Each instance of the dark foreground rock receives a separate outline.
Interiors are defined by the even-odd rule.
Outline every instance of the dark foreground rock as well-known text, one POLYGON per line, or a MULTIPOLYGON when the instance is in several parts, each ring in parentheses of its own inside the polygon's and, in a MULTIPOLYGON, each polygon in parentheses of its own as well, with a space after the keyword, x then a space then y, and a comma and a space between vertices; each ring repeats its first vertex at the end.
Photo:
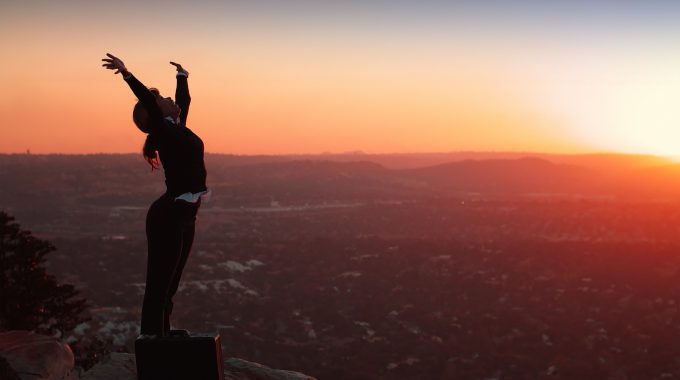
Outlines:
POLYGON ((122 353, 112 353, 94 366, 81 377, 81 380, 137 380, 136 373, 136 366, 134 354, 122 353))
MULTIPOLYGON (((68 344, 62 342, 58 339, 26 331, 10 331, 0 333, 0 380, 78 380, 78 375, 74 368, 74 356, 68 344)), ((259 364, 236 358, 227 358, 224 362, 224 380, 316 380, 312 377, 292 371, 273 369, 259 364)), ((79 380, 136 380, 136 364, 134 354, 124 353, 112 353, 81 376, 79 380)))
POLYGON ((3 360, 0 370, 3 379, 18 378, 22 380, 77 380, 78 376, 74 369, 74 356, 68 344, 62 342, 58 339, 26 331, 9 331, 0 333, 0 356, 3 360))
MULTIPOLYGON (((259 364, 236 358, 229 358, 224 361, 224 380, 315 380, 315 378, 297 372, 284 370, 273 369, 259 364)), ((96 365, 89 371, 84 374, 81 380, 136 380, 136 367, 134 354, 120 353, 113 353, 108 357, 96 365)))
POLYGON ((224 361, 224 368, 225 380, 316 380, 313 377, 297 372, 285 370, 273 369, 262 365, 237 358, 229 358, 224 361))

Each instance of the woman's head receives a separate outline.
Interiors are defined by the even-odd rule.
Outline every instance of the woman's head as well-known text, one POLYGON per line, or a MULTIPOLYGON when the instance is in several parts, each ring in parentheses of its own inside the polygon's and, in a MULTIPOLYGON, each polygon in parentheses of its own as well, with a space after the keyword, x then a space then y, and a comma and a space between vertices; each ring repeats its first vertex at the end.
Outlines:
MULTIPOLYGON (((158 105, 164 117, 170 116, 175 120, 180 114, 181 110, 170 97, 162 97, 157 89, 151 87, 150 91, 155 97, 158 105)), ((150 127, 148 124, 149 120, 149 116, 147 111, 141 103, 142 102, 137 102, 134 107, 133 112, 133 120, 135 124, 143 133, 150 133, 150 127)))
MULTIPOLYGON (((141 102, 137 102, 134 107, 133 112, 133 120, 137 127, 143 132, 148 134, 143 149, 143 155, 146 160, 151 166, 152 170, 160 167, 159 158, 157 153, 158 149, 156 138, 150 133, 151 129, 149 125, 149 114, 141 102)), ((174 119, 178 118, 181 111, 179 107, 169 97, 165 98, 161 97, 159 91, 151 87, 150 91, 156 96, 156 101, 164 117, 170 116, 174 119)))

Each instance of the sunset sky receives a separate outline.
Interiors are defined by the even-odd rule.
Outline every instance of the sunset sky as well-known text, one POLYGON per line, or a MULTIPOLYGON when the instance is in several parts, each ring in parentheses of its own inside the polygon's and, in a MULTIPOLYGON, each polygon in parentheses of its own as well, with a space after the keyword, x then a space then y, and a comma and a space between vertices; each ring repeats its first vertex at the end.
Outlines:
POLYGON ((189 71, 192 105, 188 125, 203 138, 208 152, 243 154, 317 153, 361 150, 371 153, 473 150, 559 152, 616 151, 680 156, 680 3, 660 0, 634 1, 282 1, 27 1, 0 1, 0 114, 3 119, 0 152, 70 153, 139 152, 144 139, 130 119, 135 97, 120 77, 100 66, 106 52, 119 56, 145 85, 157 87, 167 96, 174 96, 174 69, 167 61, 181 62, 189 71))

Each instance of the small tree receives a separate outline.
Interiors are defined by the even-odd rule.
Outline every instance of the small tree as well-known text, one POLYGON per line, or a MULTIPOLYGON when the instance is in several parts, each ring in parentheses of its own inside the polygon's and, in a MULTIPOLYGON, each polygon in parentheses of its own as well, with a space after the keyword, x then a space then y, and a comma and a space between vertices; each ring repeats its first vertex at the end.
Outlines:
POLYGON ((0 330, 18 329, 35 331, 40 333, 63 336, 64 332, 71 330, 80 323, 88 319, 85 315, 86 300, 81 298, 73 286, 68 284, 59 284, 54 276, 48 275, 44 266, 46 254, 57 250, 50 242, 35 238, 30 231, 22 230, 18 224, 13 222, 14 218, 0 210, 0 330))

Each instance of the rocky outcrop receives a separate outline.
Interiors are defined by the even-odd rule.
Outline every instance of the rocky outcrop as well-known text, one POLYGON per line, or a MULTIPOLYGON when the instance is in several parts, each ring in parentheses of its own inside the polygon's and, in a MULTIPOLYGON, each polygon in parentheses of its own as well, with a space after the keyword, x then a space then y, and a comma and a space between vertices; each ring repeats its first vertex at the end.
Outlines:
POLYGON ((229 358, 224 361, 224 368, 225 380, 316 380, 313 377, 297 372, 285 370, 273 369, 262 365, 237 358, 229 358))
POLYGON ((99 362, 82 376, 80 380, 136 380, 136 366, 134 354, 122 353, 111 353, 108 357, 99 362))
MULTIPOLYGON (((58 339, 26 331, 11 331, 0 333, 0 380, 78 380, 78 375, 74 369, 74 356, 68 344, 62 342, 58 339)), ((315 378, 293 371, 273 369, 259 364, 236 358, 227 358, 224 362, 224 380, 315 380, 315 378)), ((112 353, 81 376, 79 380, 136 380, 136 364, 134 354, 124 353, 112 353)))
POLYGON ((7 376, 17 376, 22 380, 31 380, 35 379, 46 380, 77 380, 78 376, 74 369, 74 356, 69 346, 58 339, 26 331, 9 331, 0 333, 0 355, 6 363, 2 368, 3 372, 7 372, 7 376), (10 370, 14 371, 13 375, 10 370))
MULTIPOLYGON (((224 361, 224 380, 315 380, 315 378, 296 372, 292 371, 273 369, 259 364, 236 358, 229 358, 224 361)), ((89 371, 84 374, 81 380, 136 380, 136 370, 134 354, 118 353, 112 353, 109 357, 96 365, 89 371)))

